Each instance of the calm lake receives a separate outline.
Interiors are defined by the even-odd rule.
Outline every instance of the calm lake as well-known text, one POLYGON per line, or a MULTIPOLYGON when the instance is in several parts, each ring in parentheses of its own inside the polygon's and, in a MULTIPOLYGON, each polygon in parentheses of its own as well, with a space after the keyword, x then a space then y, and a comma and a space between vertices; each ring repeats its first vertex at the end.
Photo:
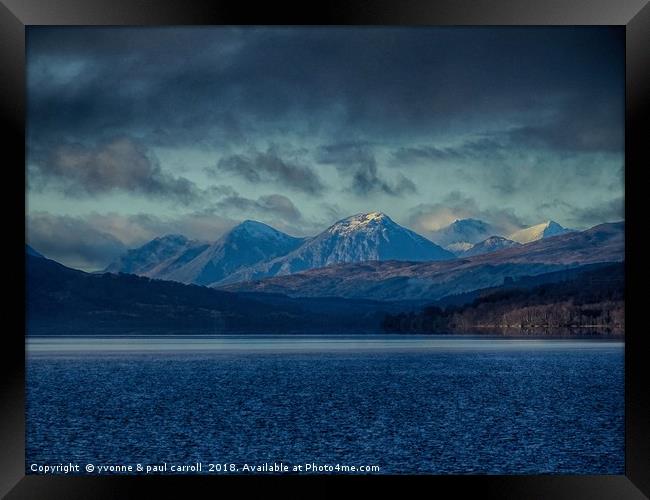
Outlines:
POLYGON ((242 466, 280 463, 354 466, 379 465, 378 473, 481 474, 624 474, 624 343, 620 340, 533 339, 375 334, 371 335, 267 336, 71 338, 28 338, 27 346, 26 408, 27 412, 26 470, 33 464, 79 463, 101 465, 204 464, 200 473, 225 473, 208 469, 208 464, 234 464, 240 473, 242 466))

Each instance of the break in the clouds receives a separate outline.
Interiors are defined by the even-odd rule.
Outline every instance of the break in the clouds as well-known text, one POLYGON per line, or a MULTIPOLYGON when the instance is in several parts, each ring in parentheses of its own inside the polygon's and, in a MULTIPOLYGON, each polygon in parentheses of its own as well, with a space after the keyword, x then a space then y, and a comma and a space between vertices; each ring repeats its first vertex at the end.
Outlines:
POLYGON ((241 219, 258 219, 299 236, 313 234, 341 216, 379 209, 401 224, 423 231, 464 216, 483 219, 498 227, 519 227, 551 219, 578 229, 623 217, 624 121, 624 29, 617 27, 170 27, 163 28, 29 27, 27 34, 27 133, 28 215, 37 218, 29 234, 38 236, 37 250, 51 249, 66 262, 100 263, 115 249, 167 231, 210 241, 241 219))

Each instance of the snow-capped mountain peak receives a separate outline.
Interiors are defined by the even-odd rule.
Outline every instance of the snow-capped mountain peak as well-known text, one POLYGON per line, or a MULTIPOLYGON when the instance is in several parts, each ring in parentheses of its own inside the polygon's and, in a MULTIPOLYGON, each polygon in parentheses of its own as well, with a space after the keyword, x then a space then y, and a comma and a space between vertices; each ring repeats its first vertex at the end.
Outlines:
POLYGON ((238 272, 227 278, 224 282, 233 282, 287 274, 344 263, 384 260, 419 261, 431 261, 453 259, 454 255, 416 233, 396 223, 383 212, 369 212, 353 215, 337 222, 315 237, 307 240, 299 247, 285 255, 238 272))
POLYGON ((508 236, 508 239, 524 244, 544 238, 555 236, 567 233, 572 231, 551 220, 549 220, 539 224, 528 227, 515 232, 508 236))
POLYGON ((333 234, 345 235, 360 230, 377 228, 379 225, 385 224, 396 225, 388 216, 381 212, 373 211, 374 212, 361 213, 348 217, 337 222, 328 228, 326 232, 333 234))

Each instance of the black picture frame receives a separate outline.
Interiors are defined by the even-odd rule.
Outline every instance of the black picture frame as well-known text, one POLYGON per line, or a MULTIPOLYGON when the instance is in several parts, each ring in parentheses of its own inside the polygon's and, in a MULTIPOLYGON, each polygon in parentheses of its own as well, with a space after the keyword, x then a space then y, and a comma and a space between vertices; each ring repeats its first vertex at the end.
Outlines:
MULTIPOLYGON (((544 0, 446 0, 434 2, 423 0, 384 1, 342 0, 315 5, 306 2, 282 11, 277 3, 268 2, 253 6, 247 2, 187 0, 0 0, 0 113, 5 130, 3 151, 5 186, 2 202, 7 205, 3 213, 14 226, 4 280, 6 298, 3 322, 0 409, 0 494, 9 498, 111 498, 150 497, 158 487, 169 494, 187 495, 187 488, 202 487, 209 494, 227 483, 238 488, 270 484, 283 488, 298 485, 312 488, 315 480, 320 482, 318 493, 328 493, 332 478, 314 477, 225 476, 209 477, 77 477, 25 475, 24 358, 24 260, 24 216, 19 207, 25 207, 25 31, 29 25, 220 25, 227 24, 290 25, 613 25, 626 26, 626 150, 625 171, 626 193, 626 321, 625 358, 626 380, 626 459, 625 476, 429 476, 416 479, 434 483, 426 488, 452 488, 455 496, 470 492, 497 498, 605 498, 628 499, 650 497, 650 394, 643 381, 649 379, 645 333, 638 320, 636 303, 644 299, 631 290, 641 290, 638 255, 643 227, 636 194, 643 168, 650 166, 645 130, 650 130, 650 7, 647 0, 544 0)), ((336 476, 337 481, 346 487, 367 486, 369 481, 383 484, 389 479, 406 488, 416 478, 408 476, 376 477, 336 476)))

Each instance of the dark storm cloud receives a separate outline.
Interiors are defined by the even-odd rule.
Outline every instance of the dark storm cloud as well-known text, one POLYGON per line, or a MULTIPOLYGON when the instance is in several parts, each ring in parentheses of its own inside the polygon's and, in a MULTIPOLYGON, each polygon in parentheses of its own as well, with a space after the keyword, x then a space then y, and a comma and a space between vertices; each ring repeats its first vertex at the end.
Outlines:
POLYGON ((221 138, 231 141, 242 138, 241 126, 235 114, 219 103, 227 97, 228 89, 218 92, 211 98, 229 56, 238 42, 233 30, 115 29, 62 29, 43 28, 31 32, 28 42, 29 62, 28 75, 30 132, 40 141, 71 137, 75 139, 93 137, 99 134, 136 133, 157 144, 186 144, 197 141, 197 131, 204 130, 200 138, 217 141, 221 138))
MULTIPOLYGON (((324 187, 318 175, 308 166, 298 164, 280 157, 278 153, 271 149, 264 153, 252 152, 248 154, 238 154, 222 157, 216 165, 219 170, 232 173, 241 177, 254 184, 272 182, 283 186, 310 194, 319 194, 323 191, 324 187)), ((214 176, 214 172, 210 170, 210 171, 214 176)))
POLYGON ((609 200, 593 206, 576 210, 574 217, 578 225, 589 226, 605 222, 616 222, 624 219, 624 198, 620 197, 615 199, 609 200))
POLYGON ((508 133, 512 143, 538 150, 542 150, 562 152, 621 152, 624 141, 624 132, 622 127, 614 127, 606 125, 598 121, 593 121, 594 125, 590 127, 585 125, 590 117, 584 117, 586 121, 582 122, 570 117, 564 116, 548 124, 542 125, 533 125, 516 128, 508 133))
POLYGON ((148 154, 145 148, 128 138, 120 138, 89 147, 77 143, 57 146, 53 151, 34 166, 38 185, 43 185, 43 181, 52 181, 61 185, 65 193, 70 196, 83 196, 107 193, 115 190, 168 198, 186 204, 190 203, 199 194, 196 186, 186 178, 170 176, 162 171, 155 158, 148 154))
POLYGON ((596 99, 597 105, 593 103, 594 95, 590 94, 586 97, 577 97, 565 105, 551 111, 551 116, 541 116, 526 125, 510 127, 502 130, 495 130, 453 146, 439 146, 434 144, 412 145, 400 147, 392 152, 393 161, 406 167, 413 162, 468 161, 495 162, 503 162, 522 152, 539 152, 543 154, 590 153, 622 153, 624 141, 623 115, 624 110, 622 101, 611 100, 604 96, 596 99))
POLYGON ((609 140, 595 128, 581 135, 567 125, 558 129, 546 124, 481 134, 474 138, 448 146, 437 145, 434 140, 429 144, 410 145, 394 149, 390 154, 389 165, 409 169, 414 166, 425 166, 441 180, 453 174, 464 188, 470 187, 488 189, 501 198, 508 199, 523 192, 544 194, 548 190, 570 199, 582 191, 581 197, 591 196, 586 186, 603 185, 605 178, 619 178, 607 185, 608 190, 617 191, 622 188, 623 172, 616 164, 621 161, 622 151, 613 149, 615 141, 609 140))
POLYGON ((334 165, 340 173, 351 179, 351 190, 355 193, 361 195, 367 195, 374 192, 382 192, 389 195, 398 196, 404 194, 413 193, 417 191, 414 183, 402 174, 398 174, 397 182, 390 182, 384 179, 379 175, 376 159, 370 144, 359 142, 345 142, 322 146, 318 153, 318 161, 323 164, 334 165))
POLYGON ((566 125, 576 138, 577 148, 621 148, 624 33, 620 28, 439 28, 435 29, 363 28, 264 28, 141 29, 29 28, 28 42, 29 133, 39 141, 63 137, 85 137, 118 132, 136 132, 148 140, 167 144, 232 143, 287 126, 308 133, 322 131, 338 139, 353 136, 394 139, 479 127, 497 118, 522 129, 522 134, 542 137, 542 143, 572 146, 548 135, 555 125, 566 125), (541 117, 549 117, 543 131, 534 130, 541 117))
MULTIPOLYGON (((114 191, 192 205, 192 209, 203 209, 207 228, 211 214, 225 213, 225 218, 270 217, 275 223, 304 228, 324 215, 320 205, 326 202, 346 216, 362 197, 385 194, 421 207, 421 221, 434 222, 461 212, 473 217, 507 218, 515 213, 534 221, 536 205, 549 196, 568 201, 579 197, 593 212, 576 212, 584 221, 608 211, 599 205, 604 198, 620 196, 622 187, 611 174, 612 165, 619 166, 623 155, 624 63, 624 29, 619 27, 431 28, 135 28, 29 27, 27 35, 27 146, 30 193, 45 194, 38 205, 52 210, 57 201, 56 187, 70 195, 95 195, 114 191), (201 168, 220 156, 223 161, 211 171, 232 176, 232 186, 195 186, 190 180, 168 173, 179 164, 197 184, 204 178, 201 168), (298 207, 282 194, 242 197, 243 183, 271 183, 271 192, 298 191, 312 196, 298 207), (467 199, 441 201, 434 197, 451 189, 468 193, 467 199), (334 190, 330 180, 339 177, 342 189, 334 190), (437 170, 422 168, 428 163, 442 165, 437 170)), ((134 228, 146 233, 153 225, 134 228)), ((115 210, 104 196, 106 210, 115 210)))

